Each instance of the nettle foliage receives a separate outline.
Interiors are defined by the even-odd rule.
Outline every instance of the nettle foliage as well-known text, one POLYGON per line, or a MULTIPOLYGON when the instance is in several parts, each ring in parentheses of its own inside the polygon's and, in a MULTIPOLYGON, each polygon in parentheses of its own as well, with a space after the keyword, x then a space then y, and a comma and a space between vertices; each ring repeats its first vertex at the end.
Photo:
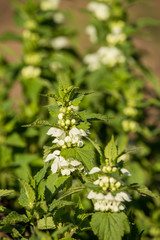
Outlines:
MULTIPOLYGON (((94 114, 87 111, 79 111, 78 106, 84 97, 90 93, 81 93, 78 88, 74 87, 59 88, 59 95, 51 94, 46 96, 54 99, 55 104, 48 106, 52 121, 38 120, 27 126, 50 126, 47 134, 54 138, 51 146, 44 146, 44 167, 33 177, 29 175, 28 180, 19 179, 21 186, 21 190, 18 201, 22 208, 18 211, 12 211, 2 206, 0 210, 4 217, 0 224, 0 231, 5 232, 14 239, 97 239, 108 240, 135 239, 140 239, 140 235, 133 221, 128 214, 129 202, 132 201, 131 195, 133 190, 137 191, 139 194, 157 198, 156 196, 144 186, 137 183, 126 185, 126 178, 131 175, 129 171, 123 167, 126 164, 123 157, 127 152, 122 145, 118 146, 113 136, 105 148, 104 153, 98 145, 88 137, 91 120, 101 120, 106 121, 108 117, 98 114, 94 114), (99 154, 96 158, 95 149, 99 154)), ((0 196, 4 197, 15 193, 11 190, 0 190, 0 196)))

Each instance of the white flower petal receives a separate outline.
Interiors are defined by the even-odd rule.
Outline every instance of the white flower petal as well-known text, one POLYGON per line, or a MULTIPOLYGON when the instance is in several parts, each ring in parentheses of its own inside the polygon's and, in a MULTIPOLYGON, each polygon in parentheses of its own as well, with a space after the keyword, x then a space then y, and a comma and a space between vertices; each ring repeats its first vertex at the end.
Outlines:
POLYGON ((50 160, 55 158, 55 154, 53 153, 51 154, 49 154, 45 160, 45 162, 51 161, 50 160))
POLYGON ((123 168, 119 171, 123 172, 121 173, 124 174, 128 176, 131 176, 131 174, 127 169, 123 168))
POLYGON ((89 199, 94 199, 96 195, 96 193, 91 190, 87 197, 89 199))
POLYGON ((58 164, 55 160, 51 166, 51 170, 53 174, 57 172, 58 168, 58 164))
POLYGON ((100 172, 101 170, 101 169, 97 167, 93 167, 95 168, 92 168, 90 172, 89 173, 89 174, 93 174, 97 172, 100 172))
POLYGON ((64 132, 64 131, 58 128, 53 127, 49 129, 47 133, 47 135, 51 135, 52 136, 57 137, 61 136, 64 132))
POLYGON ((65 168, 67 169, 61 169, 61 174, 64 175, 70 175, 70 173, 71 173, 69 169, 65 168))
POLYGON ((71 161, 70 165, 71 164, 73 166, 78 166, 82 164, 79 162, 80 161, 75 160, 71 161))

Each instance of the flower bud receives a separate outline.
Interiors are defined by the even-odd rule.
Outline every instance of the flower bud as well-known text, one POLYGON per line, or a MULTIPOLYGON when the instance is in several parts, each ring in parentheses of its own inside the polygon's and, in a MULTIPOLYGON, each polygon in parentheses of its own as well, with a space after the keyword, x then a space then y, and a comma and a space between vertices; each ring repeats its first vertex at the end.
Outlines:
POLYGON ((58 114, 58 119, 62 120, 64 115, 65 114, 62 113, 58 114))
POLYGON ((69 126, 71 122, 70 121, 68 118, 65 122, 66 125, 69 126))
POLYGON ((118 189, 121 185, 122 184, 118 181, 115 185, 118 189))
POLYGON ((72 110, 70 106, 68 106, 67 110, 70 111, 72 110))
POLYGON ((73 126, 76 122, 76 120, 74 119, 73 120, 72 118, 71 123, 73 126))

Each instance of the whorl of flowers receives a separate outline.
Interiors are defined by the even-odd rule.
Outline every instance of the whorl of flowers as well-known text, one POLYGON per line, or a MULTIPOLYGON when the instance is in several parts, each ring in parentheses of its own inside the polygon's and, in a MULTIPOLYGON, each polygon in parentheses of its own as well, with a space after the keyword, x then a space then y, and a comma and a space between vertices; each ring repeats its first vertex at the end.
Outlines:
POLYGON ((109 47, 104 46, 100 48, 99 49, 96 53, 91 54, 87 54, 84 59, 84 63, 88 65, 88 70, 92 72, 98 69, 103 65, 105 65, 108 67, 113 67, 117 65, 117 64, 121 64, 125 62, 125 57, 121 51, 117 47, 113 46, 107 46, 109 47))
MULTIPOLYGON (((91 174, 98 173, 98 179, 92 183, 96 186, 100 186, 101 190, 100 192, 96 192, 92 190, 90 191, 88 195, 88 199, 92 199, 94 205, 94 209, 97 211, 102 211, 119 212, 124 210, 125 208, 124 201, 130 202, 131 201, 131 197, 128 193, 124 191, 120 191, 120 188, 125 186, 124 182, 120 180, 116 180, 114 177, 107 175, 112 173, 118 171, 118 168, 113 163, 106 160, 106 165, 101 169, 97 167, 95 167, 88 173, 91 174)), ((128 176, 132 176, 128 170, 124 168, 119 168, 119 173, 120 177, 124 174, 128 176)))

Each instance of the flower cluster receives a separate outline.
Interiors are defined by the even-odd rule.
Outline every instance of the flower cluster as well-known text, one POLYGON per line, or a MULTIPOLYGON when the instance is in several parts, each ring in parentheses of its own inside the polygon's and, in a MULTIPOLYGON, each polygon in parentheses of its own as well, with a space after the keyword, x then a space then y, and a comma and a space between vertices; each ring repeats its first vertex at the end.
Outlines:
MULTIPOLYGON (((47 135, 50 135, 56 138, 51 142, 56 143, 58 147, 66 148, 67 147, 82 147, 84 143, 81 139, 83 136, 87 136, 86 132, 84 130, 80 129, 79 129, 75 127, 72 128, 68 131, 58 128, 52 127, 52 129, 51 127, 47 133, 47 135), (68 132, 68 135, 67 133, 68 132)), ((65 127, 66 126, 67 128, 69 124, 73 122, 67 119, 65 127)))
POLYGON ((89 54, 85 56, 84 61, 88 66, 88 70, 92 72, 100 68, 102 66, 100 65, 105 65, 108 67, 113 67, 117 65, 117 64, 121 64, 125 62, 125 57, 121 51, 117 47, 113 46, 107 46, 109 47, 102 46, 97 52, 93 54, 89 54))
POLYGON ((94 2, 90 2, 87 6, 87 9, 94 14, 94 15, 97 19, 102 20, 100 21, 107 20, 109 18, 110 14, 110 8, 105 4, 96 2, 92 1, 94 2))
POLYGON ((127 37, 125 33, 123 32, 125 24, 123 21, 120 20, 116 22, 111 22, 110 26, 111 32, 112 33, 108 33, 106 36, 106 41, 107 41, 109 45, 114 45, 123 43, 126 39, 127 37))
POLYGON ((51 165, 51 169, 52 173, 56 173, 59 169, 60 170, 62 175, 69 175, 76 170, 83 170, 84 167, 83 166, 79 161, 72 159, 74 158, 68 158, 66 161, 61 155, 60 157, 60 152, 59 150, 55 150, 52 154, 49 154, 45 160, 45 162, 47 162, 51 160, 54 160, 53 164, 51 165))
POLYGON ((45 11, 56 10, 58 8, 60 1, 61 0, 42 0, 41 3, 40 8, 41 6, 41 10, 45 11))
POLYGON ((125 205, 121 202, 127 201, 131 201, 131 199, 129 195, 125 192, 121 192, 116 194, 115 196, 111 193, 104 194, 100 193, 96 193, 92 191, 88 194, 88 199, 93 199, 94 201, 94 209, 97 211, 107 211, 116 212, 123 211, 125 209, 125 205))
MULTIPOLYGON (((52 143, 56 144, 57 148, 67 148, 82 147, 84 144, 84 140, 83 142, 82 137, 86 137, 87 133, 82 129, 78 129, 76 126, 77 122, 75 118, 73 118, 78 109, 77 107, 72 105, 70 101, 67 105, 68 106, 63 106, 60 108, 60 112, 58 115, 58 123, 60 127, 61 128, 53 127, 52 127, 48 130, 47 135, 49 135, 55 138, 52 142, 52 143)), ((81 162, 77 161, 76 159, 70 158, 66 159, 60 155, 61 151, 60 150, 56 150, 52 153, 48 154, 48 155, 45 160, 45 162, 47 162, 53 159, 53 163, 51 167, 52 173, 57 173, 55 172, 60 171, 62 175, 69 175, 76 170, 83 170, 84 168, 81 162)))
MULTIPOLYGON (((98 193, 91 190, 89 194, 88 195, 88 199, 92 199, 94 204, 94 209, 97 211, 106 211, 117 212, 122 211, 125 209, 125 205, 122 203, 125 201, 131 201, 131 198, 129 194, 125 192, 124 191, 120 192, 120 188, 125 184, 121 181, 117 180, 114 178, 110 176, 104 175, 106 173, 111 173, 117 171, 117 167, 113 165, 115 164, 109 163, 106 159, 106 166, 104 166, 101 171, 101 169, 97 167, 94 167, 89 173, 89 174, 100 173, 97 180, 92 183, 102 188, 102 192, 98 193), (115 192, 118 191, 118 193, 115 192)), ((128 176, 131 176, 130 172, 126 169, 122 168, 120 170, 121 174, 124 174, 128 176)))

